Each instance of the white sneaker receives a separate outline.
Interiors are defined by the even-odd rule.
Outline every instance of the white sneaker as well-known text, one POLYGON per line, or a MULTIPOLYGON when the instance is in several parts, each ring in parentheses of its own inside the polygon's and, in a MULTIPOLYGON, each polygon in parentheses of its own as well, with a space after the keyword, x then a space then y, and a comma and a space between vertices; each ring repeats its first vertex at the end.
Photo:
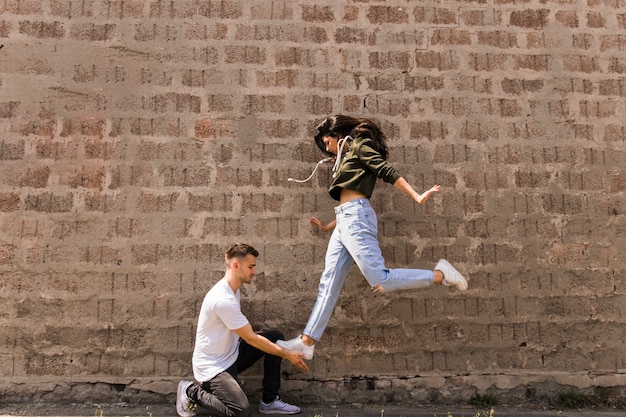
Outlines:
POLYGON ((197 415, 194 411, 195 405, 196 404, 192 404, 186 392, 188 387, 194 383, 191 381, 180 381, 178 385, 177 394, 176 406, 177 412, 180 417, 193 417, 197 415))
POLYGON ((300 336, 296 337, 287 341, 283 340, 279 340, 275 343, 282 348, 302 353, 304 354, 304 359, 311 360, 313 356, 314 350, 314 346, 305 345, 300 336))
POLYGON ((285 402, 277 396, 275 400, 268 404, 260 400, 258 412, 262 414, 278 414, 287 415, 296 414, 300 412, 300 408, 296 406, 289 404, 285 402))
POLYGON ((433 270, 438 270, 443 273, 444 277, 442 284, 448 286, 455 286, 458 290, 463 291, 467 290, 468 286, 467 281, 464 276, 451 265, 448 261, 444 259, 440 259, 433 270))

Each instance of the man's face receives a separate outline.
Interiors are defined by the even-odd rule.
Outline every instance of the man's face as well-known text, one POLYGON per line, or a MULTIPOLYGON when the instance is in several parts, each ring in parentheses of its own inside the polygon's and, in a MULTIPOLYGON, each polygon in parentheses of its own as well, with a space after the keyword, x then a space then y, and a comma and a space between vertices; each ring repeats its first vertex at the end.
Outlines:
POLYGON ((256 274, 256 257, 250 254, 249 253, 246 257, 238 261, 237 262, 238 266, 237 271, 237 275, 242 283, 252 283, 253 278, 256 274))

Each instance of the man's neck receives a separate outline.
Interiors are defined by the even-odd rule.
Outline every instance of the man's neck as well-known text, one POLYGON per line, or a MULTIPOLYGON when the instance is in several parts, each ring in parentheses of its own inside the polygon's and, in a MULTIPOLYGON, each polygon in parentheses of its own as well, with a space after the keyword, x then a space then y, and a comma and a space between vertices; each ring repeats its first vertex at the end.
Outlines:
POLYGON ((230 274, 228 270, 224 277, 225 281, 226 280, 233 291, 233 292, 237 292, 237 290, 241 287, 241 283, 237 278, 235 274, 231 273, 230 274))

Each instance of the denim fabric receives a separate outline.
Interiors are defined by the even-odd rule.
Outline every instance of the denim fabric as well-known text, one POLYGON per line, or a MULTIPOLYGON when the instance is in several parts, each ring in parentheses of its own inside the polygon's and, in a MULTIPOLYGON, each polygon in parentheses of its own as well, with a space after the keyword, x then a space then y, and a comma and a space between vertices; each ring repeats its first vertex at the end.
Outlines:
MULTIPOLYGON (((208 381, 192 384, 187 390, 187 394, 191 401, 201 407, 201 410, 197 410, 199 414, 209 414, 216 417, 247 417, 251 415, 251 409, 248 399, 239 382, 238 373, 245 371, 264 356, 263 397, 264 401, 271 402, 278 396, 280 385, 280 374, 282 358, 268 354, 256 348, 241 340, 238 355, 237 362, 228 369, 208 381)), ((259 333, 273 342, 284 337, 282 333, 277 331, 269 331, 259 333)))
POLYGON ((403 289, 420 288, 432 285, 434 278, 434 274, 432 270, 409 269, 386 269, 377 238, 377 217, 368 199, 357 199, 335 207, 336 225, 329 242, 325 260, 325 268, 320 279, 317 298, 307 324, 303 333, 316 340, 320 339, 329 321, 351 266, 355 263, 372 288, 380 284, 385 292, 403 289))

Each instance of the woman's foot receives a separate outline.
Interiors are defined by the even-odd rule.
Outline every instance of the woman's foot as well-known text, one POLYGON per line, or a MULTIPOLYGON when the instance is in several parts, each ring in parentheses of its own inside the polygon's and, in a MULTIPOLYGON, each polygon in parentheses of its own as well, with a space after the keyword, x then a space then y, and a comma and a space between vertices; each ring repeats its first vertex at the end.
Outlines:
POLYGON ((299 352, 304 354, 304 359, 311 360, 313 356, 314 350, 315 345, 309 346, 305 344, 302 340, 300 336, 286 341, 284 340, 279 340, 275 343, 282 348, 293 351, 299 352))
POLYGON ((444 259, 440 259, 434 269, 442 272, 444 276, 442 284, 448 286, 452 286, 457 288, 458 290, 463 291, 467 290, 468 286, 467 281, 464 276, 451 265, 448 261, 444 259))

